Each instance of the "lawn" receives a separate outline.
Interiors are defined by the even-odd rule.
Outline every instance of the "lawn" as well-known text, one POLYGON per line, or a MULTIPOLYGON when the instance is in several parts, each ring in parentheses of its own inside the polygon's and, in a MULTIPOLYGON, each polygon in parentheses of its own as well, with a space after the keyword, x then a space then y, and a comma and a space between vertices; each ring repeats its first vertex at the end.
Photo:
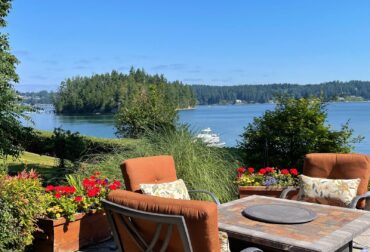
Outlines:
POLYGON ((34 169, 43 177, 46 183, 52 180, 53 178, 58 177, 59 173, 60 173, 56 166, 58 163, 58 159, 53 157, 42 155, 35 154, 30 152, 23 152, 17 159, 10 157, 6 158, 6 160, 0 158, 0 163, 5 165, 8 169, 8 174, 14 174, 25 169, 29 170, 34 169))

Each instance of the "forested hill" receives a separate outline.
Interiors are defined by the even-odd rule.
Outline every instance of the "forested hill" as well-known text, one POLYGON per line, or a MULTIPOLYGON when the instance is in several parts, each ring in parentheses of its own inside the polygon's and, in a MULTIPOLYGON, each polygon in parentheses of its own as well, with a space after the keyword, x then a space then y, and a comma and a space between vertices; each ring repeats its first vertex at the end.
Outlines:
POLYGON ((105 74, 97 74, 90 77, 76 77, 67 79, 61 83, 58 91, 55 95, 54 101, 54 105, 57 113, 111 113, 116 111, 119 105, 125 97, 129 97, 129 92, 140 89, 144 91, 152 85, 164 85, 164 92, 167 100, 174 103, 177 108, 186 108, 193 107, 196 103, 191 87, 183 84, 178 81, 171 82, 165 79, 163 75, 149 75, 144 70, 131 68, 128 74, 125 74, 115 71, 105 74))
POLYGON ((255 103, 264 103, 272 101, 274 96, 278 94, 287 94, 296 98, 312 96, 322 96, 326 101, 341 100, 370 100, 370 81, 354 81, 344 82, 335 81, 326 83, 316 84, 301 85, 293 84, 277 84, 255 85, 222 86, 191 85, 199 104, 203 105, 212 104, 220 104, 233 103, 237 100, 241 100, 238 102, 255 103))

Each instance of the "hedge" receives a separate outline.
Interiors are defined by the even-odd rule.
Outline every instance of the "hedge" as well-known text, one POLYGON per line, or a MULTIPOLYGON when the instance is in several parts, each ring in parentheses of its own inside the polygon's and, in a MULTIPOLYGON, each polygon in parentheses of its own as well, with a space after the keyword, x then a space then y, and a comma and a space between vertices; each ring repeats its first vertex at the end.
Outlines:
MULTIPOLYGON (((84 153, 84 155, 101 154, 106 153, 110 153, 114 151, 121 150, 130 149, 140 140, 132 139, 115 139, 101 138, 86 136, 81 136, 86 146, 84 153)), ((53 148, 54 145, 52 140, 53 132, 49 131, 36 131, 34 137, 30 141, 25 144, 24 149, 27 151, 38 154, 43 155, 55 156, 53 148)))

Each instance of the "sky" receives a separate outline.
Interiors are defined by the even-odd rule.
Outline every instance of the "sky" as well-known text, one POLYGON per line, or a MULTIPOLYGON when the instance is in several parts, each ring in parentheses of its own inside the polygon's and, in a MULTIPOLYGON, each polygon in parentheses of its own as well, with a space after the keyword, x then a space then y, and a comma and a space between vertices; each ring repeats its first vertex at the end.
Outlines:
POLYGON ((64 79, 78 75, 83 76, 109 72, 113 70, 128 72, 130 67, 143 68, 148 72, 163 74, 170 80, 179 80, 189 84, 227 85, 248 84, 289 83, 307 84, 336 80, 370 80, 370 1, 366 0, 238 0, 189 0, 185 1, 161 0, 152 1, 136 0, 65 0, 61 1, 41 0, 13 0, 13 8, 7 19, 9 24, 5 30, 9 35, 12 51, 21 62, 16 69, 20 76, 20 81, 16 88, 22 91, 56 90, 64 79))

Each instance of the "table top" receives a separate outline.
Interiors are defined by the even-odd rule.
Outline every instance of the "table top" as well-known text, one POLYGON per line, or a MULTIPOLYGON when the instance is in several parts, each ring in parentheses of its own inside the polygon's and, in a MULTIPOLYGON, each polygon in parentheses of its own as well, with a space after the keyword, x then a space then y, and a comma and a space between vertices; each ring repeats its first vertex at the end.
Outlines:
POLYGON ((300 250, 311 251, 334 251, 342 247, 354 239, 354 237, 360 234, 370 227, 370 211, 366 211, 302 202, 254 195, 244 198, 223 204, 219 208, 219 229, 228 233, 229 236, 235 238, 281 250, 294 251, 300 250), (242 211, 249 206, 254 206, 261 204, 283 204, 289 206, 297 206, 306 208, 312 210, 317 214, 317 218, 312 221, 307 223, 290 225, 265 223, 249 219, 242 215, 242 211))

